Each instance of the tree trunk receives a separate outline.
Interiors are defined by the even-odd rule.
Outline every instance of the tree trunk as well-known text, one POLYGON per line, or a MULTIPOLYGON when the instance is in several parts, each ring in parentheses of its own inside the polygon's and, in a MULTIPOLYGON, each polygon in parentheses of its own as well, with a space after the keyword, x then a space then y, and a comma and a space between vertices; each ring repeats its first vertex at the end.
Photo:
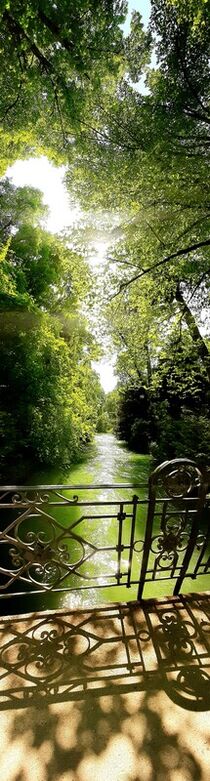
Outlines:
POLYGON ((150 355, 149 346, 148 341, 146 344, 145 342, 145 347, 147 363, 147 375, 148 387, 150 387, 152 378, 152 369, 150 355))
POLYGON ((210 384, 210 354, 207 346, 205 341, 202 336, 196 323, 194 316, 185 300, 182 292, 179 283, 177 285, 175 297, 183 317, 187 325, 192 338, 197 347, 198 353, 205 367, 209 382, 210 384))

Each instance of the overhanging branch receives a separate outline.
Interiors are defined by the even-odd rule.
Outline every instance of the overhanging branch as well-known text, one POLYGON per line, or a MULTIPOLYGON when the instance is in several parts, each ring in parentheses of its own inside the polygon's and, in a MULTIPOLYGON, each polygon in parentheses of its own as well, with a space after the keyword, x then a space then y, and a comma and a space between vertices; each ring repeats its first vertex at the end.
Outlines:
POLYGON ((165 264, 176 258, 180 257, 203 247, 210 246, 210 238, 205 240, 186 247, 179 250, 165 257, 161 260, 144 269, 138 274, 134 276, 129 280, 128 279, 125 283, 121 283, 120 288, 114 295, 112 298, 114 298, 121 293, 124 288, 126 288, 134 282, 138 280, 147 274, 151 273, 151 271, 155 270, 165 264))

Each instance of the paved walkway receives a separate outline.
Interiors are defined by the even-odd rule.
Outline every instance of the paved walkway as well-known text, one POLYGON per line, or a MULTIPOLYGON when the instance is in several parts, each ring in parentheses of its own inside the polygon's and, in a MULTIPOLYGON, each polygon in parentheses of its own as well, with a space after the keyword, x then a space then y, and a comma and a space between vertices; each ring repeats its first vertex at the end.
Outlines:
POLYGON ((8 781, 210 781, 210 593, 155 601, 111 605, 93 610, 52 612, 2 619, 0 627, 0 733, 1 779, 8 781))

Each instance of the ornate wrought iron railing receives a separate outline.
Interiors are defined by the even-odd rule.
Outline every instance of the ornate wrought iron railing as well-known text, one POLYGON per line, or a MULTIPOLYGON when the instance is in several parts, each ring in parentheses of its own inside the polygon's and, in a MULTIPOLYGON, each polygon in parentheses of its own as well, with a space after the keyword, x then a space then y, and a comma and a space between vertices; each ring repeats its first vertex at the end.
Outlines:
POLYGON ((156 581, 175 580, 174 594, 178 594, 186 577, 194 579, 199 575, 207 575, 210 570, 210 528, 208 522, 208 473, 189 459, 178 459, 161 465, 151 474, 148 487, 144 484, 91 485, 23 486, 3 486, 0 490, 0 599, 28 594, 35 594, 66 592, 84 589, 123 586, 132 590, 131 599, 144 596, 144 584, 156 581))

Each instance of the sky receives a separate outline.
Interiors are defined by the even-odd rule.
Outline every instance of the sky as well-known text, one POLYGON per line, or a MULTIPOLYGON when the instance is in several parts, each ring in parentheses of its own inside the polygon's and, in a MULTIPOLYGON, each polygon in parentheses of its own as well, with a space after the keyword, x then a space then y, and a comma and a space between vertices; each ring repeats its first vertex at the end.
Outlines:
MULTIPOLYGON (((82 213, 78 206, 71 201, 64 184, 65 165, 57 168, 45 157, 35 158, 31 158, 23 161, 19 160, 14 163, 14 165, 7 169, 6 175, 10 177, 15 186, 32 186, 40 189, 43 193, 43 202, 48 205, 49 213, 45 223, 46 229, 53 233, 57 233, 68 227, 72 226, 82 213)), ((93 363, 93 367, 99 375, 102 386, 106 393, 114 389, 117 383, 117 375, 114 373, 115 361, 114 355, 112 359, 103 358, 101 361, 93 363)), ((124 27, 126 35, 129 31, 131 14, 133 10, 137 10, 141 13, 144 24, 147 25, 150 13, 150 4, 149 0, 128 0, 128 15, 124 27)), ((103 249, 102 247, 101 262, 103 262, 103 249)), ((100 262, 99 255, 96 262, 100 262)))
MULTIPOLYGON (((46 229, 56 234, 65 228, 70 227, 77 221, 81 212, 78 206, 72 203, 64 185, 65 166, 56 168, 49 162, 47 158, 43 156, 37 159, 32 158, 22 161, 16 161, 13 166, 8 168, 6 174, 12 181, 15 186, 32 186, 40 189, 43 193, 43 202, 48 205, 49 213, 45 221, 46 229)), ((106 393, 114 389, 117 383, 117 377, 114 372, 115 358, 106 360, 104 357, 101 361, 93 362, 93 367, 99 375, 102 387, 106 393)), ((101 248, 101 259, 103 255, 103 248, 101 248)), ((99 254, 97 260, 97 265, 100 261, 99 254)))
POLYGON ((123 28, 126 35, 129 31, 131 15, 133 10, 139 11, 141 13, 143 22, 145 26, 147 26, 149 19, 150 15, 151 5, 150 0, 128 0, 128 12, 127 16, 126 21, 123 26, 123 28))

